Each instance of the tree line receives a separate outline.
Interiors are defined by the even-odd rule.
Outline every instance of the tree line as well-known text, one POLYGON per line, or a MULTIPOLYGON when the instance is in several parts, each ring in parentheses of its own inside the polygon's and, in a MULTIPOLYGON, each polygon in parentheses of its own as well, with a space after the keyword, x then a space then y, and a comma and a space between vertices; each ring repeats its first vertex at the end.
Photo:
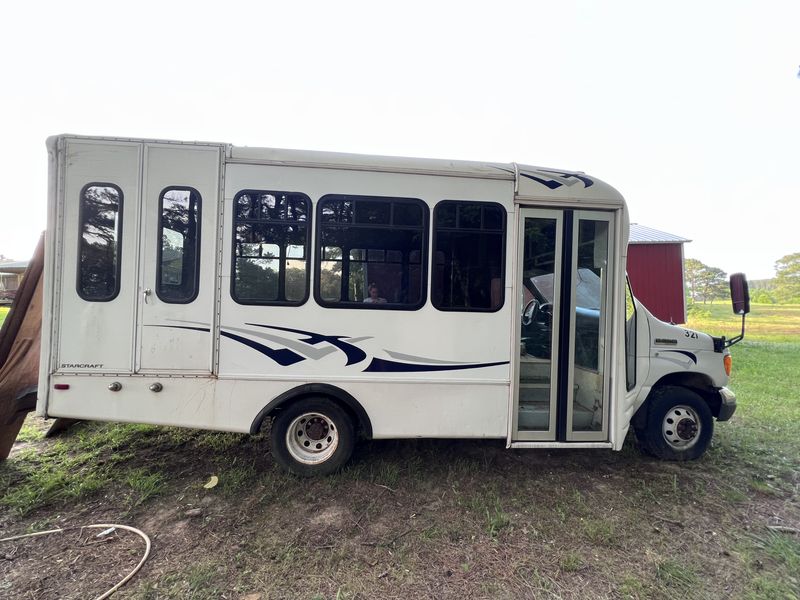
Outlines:
MULTIPOLYGON (((775 262, 776 275, 773 279, 751 282, 751 299, 753 303, 778 304, 800 304, 800 252, 784 256, 775 262)), ((686 290, 689 304, 701 303, 706 304, 719 299, 723 300, 729 298, 728 275, 724 270, 707 265, 696 259, 688 258, 685 262, 685 276, 686 290)))

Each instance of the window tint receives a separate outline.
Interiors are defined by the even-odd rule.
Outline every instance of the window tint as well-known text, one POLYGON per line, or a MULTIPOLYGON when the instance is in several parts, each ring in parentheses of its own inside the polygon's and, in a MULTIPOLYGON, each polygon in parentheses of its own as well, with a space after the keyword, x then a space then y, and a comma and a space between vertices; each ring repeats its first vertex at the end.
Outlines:
POLYGON ((83 188, 80 199, 80 231, 77 291, 80 297, 88 301, 111 301, 118 295, 120 286, 120 254, 121 244, 123 193, 116 185, 104 183, 91 183, 83 188))
POLYGON ((161 300, 168 303, 189 303, 197 297, 200 259, 200 226, 201 196, 196 190, 189 188, 167 188, 162 192, 160 200, 160 243, 156 289, 156 293, 161 300))
POLYGON ((305 194, 279 191, 242 191, 234 198, 234 237, 232 296, 235 301, 244 304, 272 304, 301 305, 308 298, 308 271, 309 255, 308 251, 310 200, 305 194))
POLYGON ((319 303, 328 307, 417 309, 425 302, 425 272, 427 244, 427 207, 421 200, 392 198, 329 195, 321 198, 318 206, 319 224, 317 263, 317 295, 319 303))
POLYGON ((469 311, 495 311, 501 308, 504 302, 505 218, 505 209, 496 203, 443 201, 437 204, 434 211, 434 257, 431 295, 434 306, 440 310, 469 311))

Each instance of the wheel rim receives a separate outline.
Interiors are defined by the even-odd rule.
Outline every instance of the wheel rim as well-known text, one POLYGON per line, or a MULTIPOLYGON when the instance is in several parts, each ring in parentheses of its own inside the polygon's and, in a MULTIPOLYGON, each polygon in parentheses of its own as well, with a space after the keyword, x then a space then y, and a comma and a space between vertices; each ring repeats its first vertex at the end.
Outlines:
POLYGON ((695 445, 702 431, 702 425, 699 416, 695 410, 690 407, 683 405, 679 405, 671 408, 665 416, 662 425, 662 433, 665 440, 672 448, 679 450, 685 450, 695 445))
POLYGON ((292 421, 287 430, 286 437, 286 446, 291 456, 300 463, 313 465, 321 463, 329 459, 337 449, 339 441, 338 429, 330 418, 323 414, 315 412, 309 412, 299 416, 292 421))

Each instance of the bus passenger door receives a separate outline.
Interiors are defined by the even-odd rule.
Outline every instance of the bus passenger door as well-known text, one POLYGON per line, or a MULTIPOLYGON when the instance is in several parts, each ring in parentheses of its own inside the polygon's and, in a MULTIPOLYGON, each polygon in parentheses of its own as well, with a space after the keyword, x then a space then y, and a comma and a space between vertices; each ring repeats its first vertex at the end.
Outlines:
POLYGON ((614 232, 614 212, 559 210, 521 208, 518 232, 518 280, 520 284, 519 310, 516 322, 518 347, 514 396, 513 441, 603 442, 608 440, 610 353, 606 346, 611 337, 613 264, 611 251, 614 232))
POLYGON ((146 143, 144 150, 143 189, 143 220, 140 262, 137 372, 210 374, 213 370, 216 284, 218 203, 220 167, 220 147, 146 143))

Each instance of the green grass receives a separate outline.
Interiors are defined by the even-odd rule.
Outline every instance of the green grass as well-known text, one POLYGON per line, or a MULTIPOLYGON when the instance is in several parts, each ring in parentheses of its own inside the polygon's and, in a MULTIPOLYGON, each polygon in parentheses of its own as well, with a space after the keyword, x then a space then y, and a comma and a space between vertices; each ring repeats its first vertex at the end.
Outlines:
MULTIPOLYGON (((800 305, 776 305, 754 304, 746 318, 746 330, 745 339, 749 341, 800 343, 800 305)), ((741 332, 741 317, 732 312, 730 301, 711 304, 696 304, 688 308, 688 327, 717 336, 724 335, 730 339, 741 332)))
MULTIPOLYGON (((203 433, 199 431, 132 424, 90 423, 77 426, 54 441, 43 439, 43 430, 28 418, 17 440, 28 443, 43 442, 38 448, 23 448, 14 461, 0 462, 0 508, 5 507, 20 517, 49 505, 70 503, 87 498, 99 491, 117 486, 129 509, 140 506, 161 495, 170 487, 169 461, 163 460, 169 451, 189 444, 195 453, 223 448, 232 451, 236 443, 254 444, 257 438, 232 434, 203 433), (136 463, 143 450, 156 459, 145 466, 136 463)), ((254 481, 261 475, 253 466, 239 466, 235 461, 227 466, 220 460, 219 470, 222 489, 230 495, 254 481)))
POLYGON ((665 588, 669 589, 671 594, 690 594, 698 580, 698 578, 693 569, 681 563, 674 560, 666 560, 656 565, 656 579, 665 588))
MULTIPOLYGON (((732 421, 717 424, 711 449, 700 461, 667 464, 641 455, 628 445, 622 452, 588 450, 508 451, 502 442, 441 440, 377 441, 360 444, 351 464, 339 474, 315 481, 283 475, 270 456, 263 437, 124 424, 81 423, 55 439, 42 439, 42 422, 28 418, 12 458, 0 464, 0 523, 13 523, 14 533, 115 514, 155 534, 152 561, 126 591, 133 598, 234 597, 257 591, 264 597, 343 598, 384 596, 587 597, 591 595, 630 598, 794 598, 800 596, 800 538, 768 529, 772 523, 795 527, 800 520, 796 487, 800 477, 800 307, 754 305, 745 340, 733 347, 732 387, 740 405, 732 421), (202 487, 211 475, 219 476, 219 485, 209 491, 202 487), (201 508, 202 518, 186 517, 188 508, 201 508)), ((740 323, 727 306, 717 304, 692 311, 689 327, 717 335, 736 335, 740 323)))
POLYGON ((165 487, 165 480, 164 475, 158 472, 149 472, 144 468, 130 470, 125 477, 125 482, 131 489, 130 497, 132 506, 138 506, 148 500, 162 493, 165 487))
POLYGON ((600 519, 590 519, 583 522, 583 531, 586 538, 593 544, 603 546, 613 546, 618 540, 616 529, 614 523, 600 519))
MULTIPOLYGON (((733 367, 730 386, 737 394, 738 411, 730 422, 719 425, 713 444, 719 451, 708 454, 707 463, 719 469, 727 482, 721 491, 721 498, 738 505, 761 498, 765 501, 779 501, 783 498, 796 496, 796 484, 800 467, 800 327, 800 305, 752 305, 752 312, 747 316, 745 340, 731 348, 733 367)), ((800 540, 784 533, 775 533, 759 528, 759 534, 746 534, 740 546, 748 583, 742 594, 743 598, 795 598, 800 596, 800 540)), ((733 336, 741 325, 740 318, 732 314, 729 303, 710 305, 700 305, 691 311, 687 326, 716 335, 733 336)), ((659 577, 672 579, 681 587, 681 577, 671 577, 668 570, 659 577)))
POLYGON ((749 487, 761 493, 770 493, 774 488, 788 485, 792 475, 798 468, 800 447, 800 343, 750 341, 746 340, 731 348, 733 364, 730 386, 737 395, 737 413, 731 421, 718 425, 713 444, 722 450, 711 455, 730 469, 733 479, 748 478, 749 487))
POLYGON ((10 307, 0 307, 0 327, 1 327, 10 309, 10 307))
MULTIPOLYGON (((733 367, 729 386, 736 392, 739 406, 734 420, 718 427, 728 435, 716 437, 715 443, 724 445, 725 453, 734 455, 746 465, 755 468, 752 474, 751 487, 760 492, 769 493, 771 488, 765 477, 783 477, 797 468, 800 455, 800 381, 800 305, 753 305, 751 314, 747 316, 745 339, 731 348, 733 367)), ((732 314, 729 303, 711 305, 697 305, 696 311, 690 311, 688 327, 717 335, 726 334, 730 338, 740 325, 740 318, 732 314)))
POLYGON ((584 565, 584 561, 581 555, 575 551, 569 551, 559 560, 559 565, 562 570, 566 572, 578 572, 584 565))

